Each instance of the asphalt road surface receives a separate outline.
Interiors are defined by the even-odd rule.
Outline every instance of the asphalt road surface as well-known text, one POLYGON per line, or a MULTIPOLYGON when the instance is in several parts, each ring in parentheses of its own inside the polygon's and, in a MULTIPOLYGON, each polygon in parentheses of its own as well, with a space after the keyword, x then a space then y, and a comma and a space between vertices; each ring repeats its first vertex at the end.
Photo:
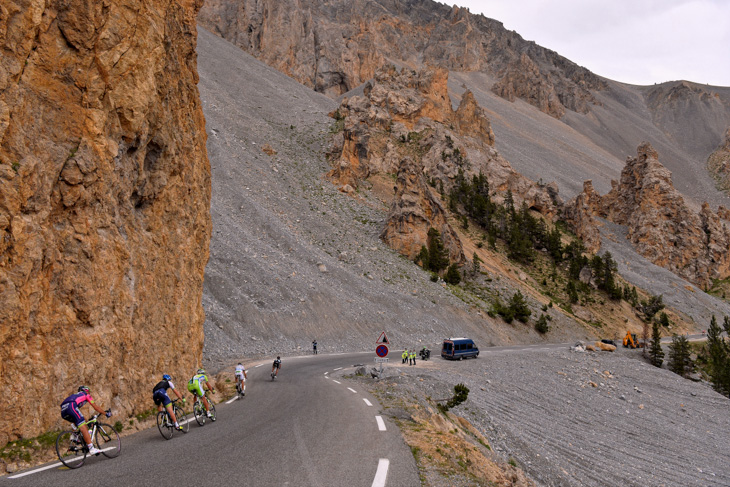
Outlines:
POLYGON ((217 421, 201 427, 193 420, 186 435, 176 432, 171 441, 163 439, 156 427, 122 438, 122 451, 118 458, 88 457, 83 467, 73 470, 57 466, 39 471, 39 467, 0 478, 1 486, 52 486, 57 487, 85 485, 105 486, 196 485, 204 486, 239 485, 254 486, 397 486, 410 487, 421 484, 411 451, 403 440, 397 426, 381 415, 377 400, 352 384, 328 378, 327 374, 339 368, 372 361, 373 353, 284 358, 279 378, 274 383, 270 379, 271 365, 267 362, 260 367, 249 367, 246 396, 229 404, 217 403, 217 421))

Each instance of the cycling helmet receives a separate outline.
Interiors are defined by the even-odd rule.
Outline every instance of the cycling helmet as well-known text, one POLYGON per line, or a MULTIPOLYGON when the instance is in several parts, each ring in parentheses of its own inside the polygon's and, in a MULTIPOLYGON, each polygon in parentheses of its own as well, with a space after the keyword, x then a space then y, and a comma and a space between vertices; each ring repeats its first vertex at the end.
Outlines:
POLYGON ((277 356, 277 360, 280 360, 280 356, 277 356))
POLYGON ((197 374, 205 374, 205 370, 201 368, 200 367, 197 371, 197 374))
POLYGON ((78 389, 78 392, 84 392, 85 394, 89 394, 89 392, 90 392, 88 387, 84 385, 80 385, 78 389))
POLYGON ((163 380, 167 380, 168 381, 172 379, 172 377, 168 374, 163 374, 163 377, 162 375, 163 380))

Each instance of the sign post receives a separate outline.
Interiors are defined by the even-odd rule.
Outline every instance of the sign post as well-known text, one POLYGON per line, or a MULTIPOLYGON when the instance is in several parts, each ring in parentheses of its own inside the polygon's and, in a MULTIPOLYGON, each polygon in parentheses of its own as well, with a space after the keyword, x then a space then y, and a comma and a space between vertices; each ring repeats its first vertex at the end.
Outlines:
POLYGON ((390 343, 384 330, 376 341, 376 346, 377 344, 375 351, 377 356, 374 361, 379 364, 379 373, 382 378, 383 371, 383 364, 388 362, 387 356, 389 352, 388 346, 390 343))

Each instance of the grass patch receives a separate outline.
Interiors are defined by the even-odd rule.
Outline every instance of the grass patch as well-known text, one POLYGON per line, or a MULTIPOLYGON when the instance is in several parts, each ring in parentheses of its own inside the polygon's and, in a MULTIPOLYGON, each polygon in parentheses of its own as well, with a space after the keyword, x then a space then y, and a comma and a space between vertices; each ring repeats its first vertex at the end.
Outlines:
POLYGON ((0 458, 7 460, 21 460, 26 462, 30 462, 32 458, 37 457, 37 452, 47 450, 55 447, 55 441, 60 431, 52 430, 32 438, 22 438, 9 443, 0 450, 0 458))

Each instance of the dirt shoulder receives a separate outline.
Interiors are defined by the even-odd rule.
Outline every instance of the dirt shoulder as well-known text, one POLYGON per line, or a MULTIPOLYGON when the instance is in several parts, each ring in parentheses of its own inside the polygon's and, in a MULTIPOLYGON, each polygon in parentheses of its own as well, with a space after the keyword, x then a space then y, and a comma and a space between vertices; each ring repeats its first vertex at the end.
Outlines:
POLYGON ((653 367, 643 362, 638 351, 583 353, 533 348, 483 353, 477 360, 450 362, 437 359, 414 366, 390 366, 384 379, 377 382, 362 378, 356 380, 371 382, 371 391, 379 397, 386 413, 396 418, 421 467, 424 485, 459 485, 530 485, 528 478, 538 485, 559 486, 679 486, 695 485, 730 486, 730 454, 725 447, 730 441, 730 400, 716 393, 706 384, 686 380, 666 370, 653 367), (445 416, 437 412, 434 400, 450 398, 457 383, 464 383, 470 390, 468 400, 445 416), (493 462, 506 480, 519 469, 503 470, 505 464, 523 469, 524 475, 504 484, 491 479, 488 472, 496 472, 489 462, 493 462), (479 442, 480 434, 484 436, 487 448, 479 442))

